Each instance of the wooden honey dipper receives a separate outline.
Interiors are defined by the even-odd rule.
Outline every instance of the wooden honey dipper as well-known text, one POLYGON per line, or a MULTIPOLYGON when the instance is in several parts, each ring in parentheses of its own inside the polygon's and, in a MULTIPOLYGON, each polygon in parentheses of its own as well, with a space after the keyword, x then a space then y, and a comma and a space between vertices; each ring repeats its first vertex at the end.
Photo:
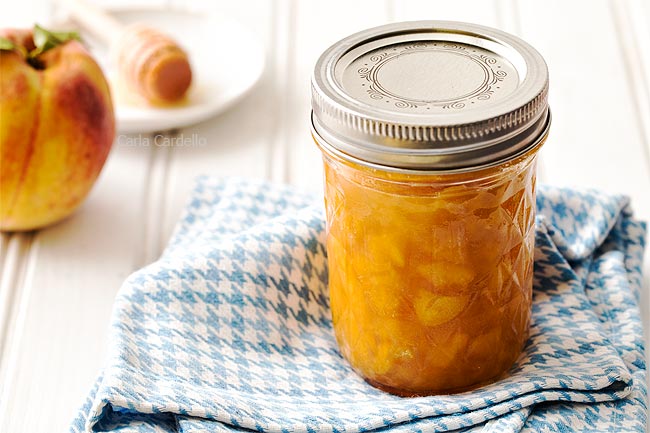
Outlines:
POLYGON ((172 38, 153 28, 138 23, 125 26, 96 6, 82 0, 58 0, 66 6, 72 19, 108 45, 112 54, 112 58, 116 61, 119 77, 129 90, 137 92, 152 104, 170 103, 180 100, 189 88, 192 80, 192 72, 187 54, 172 38))

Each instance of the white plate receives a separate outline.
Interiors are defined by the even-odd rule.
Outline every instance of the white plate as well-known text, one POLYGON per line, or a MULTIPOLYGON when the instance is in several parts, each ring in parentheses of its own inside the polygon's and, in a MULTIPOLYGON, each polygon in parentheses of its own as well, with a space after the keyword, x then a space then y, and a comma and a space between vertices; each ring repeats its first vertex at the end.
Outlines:
POLYGON ((179 128, 203 121, 225 110, 243 97, 255 84, 263 72, 265 60, 264 48, 252 33, 236 21, 214 12, 204 12, 173 9, 138 9, 113 10, 111 14, 125 24, 140 22, 148 24, 172 36, 188 54, 193 72, 193 81, 185 100, 177 106, 159 108, 148 106, 136 98, 130 97, 115 85, 115 67, 108 62, 107 49, 96 49, 101 64, 107 69, 113 91, 118 131, 122 133, 144 133, 179 128))

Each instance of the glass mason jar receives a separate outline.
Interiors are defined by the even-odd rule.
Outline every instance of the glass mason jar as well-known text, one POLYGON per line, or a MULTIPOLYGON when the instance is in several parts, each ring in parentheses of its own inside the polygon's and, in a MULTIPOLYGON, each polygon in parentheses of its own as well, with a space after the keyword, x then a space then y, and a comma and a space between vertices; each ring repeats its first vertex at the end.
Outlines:
POLYGON ((517 359, 526 343, 531 312, 534 241, 536 156, 549 131, 548 71, 541 54, 519 38, 491 28, 458 22, 424 21, 391 24, 354 34, 326 50, 316 64, 312 84, 312 134, 324 157, 330 302, 334 329, 341 353, 370 384, 401 396, 459 392, 502 378, 517 359))

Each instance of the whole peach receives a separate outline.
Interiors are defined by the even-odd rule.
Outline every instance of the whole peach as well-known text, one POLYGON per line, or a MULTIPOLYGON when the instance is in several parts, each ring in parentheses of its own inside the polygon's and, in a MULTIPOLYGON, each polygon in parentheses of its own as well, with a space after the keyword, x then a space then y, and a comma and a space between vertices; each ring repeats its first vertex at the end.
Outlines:
POLYGON ((71 214, 84 200, 98 176, 110 151, 115 134, 115 120, 109 87, 101 69, 81 43, 75 40, 70 40, 48 50, 28 61, 25 52, 34 49, 31 30, 2 30, 0 36, 25 49, 0 50, 0 230, 31 230, 53 223, 71 214))

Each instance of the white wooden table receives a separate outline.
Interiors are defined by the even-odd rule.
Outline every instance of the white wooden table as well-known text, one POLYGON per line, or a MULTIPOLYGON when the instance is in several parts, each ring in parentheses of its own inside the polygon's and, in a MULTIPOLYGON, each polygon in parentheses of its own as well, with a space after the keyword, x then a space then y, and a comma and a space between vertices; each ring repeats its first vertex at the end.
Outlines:
MULTIPOLYGON (((548 61, 551 77, 552 135, 542 151, 540 180, 547 183, 595 187, 630 195, 638 217, 650 221, 650 0, 459 0, 313 0, 206 0, 192 5, 215 9, 238 19, 257 34, 267 47, 267 68, 258 86, 246 99, 224 114, 181 132, 206 138, 207 146, 180 148, 115 146, 103 172, 86 203, 74 216, 57 225, 34 233, 3 234, 0 249, 0 433, 44 433, 64 431, 99 373, 105 352, 108 321, 114 296, 127 275, 157 257, 166 242, 190 190, 195 174, 249 176, 296 184, 317 191, 321 190, 321 160, 309 134, 309 79, 314 62, 323 49, 350 32, 392 21, 423 19, 461 20, 495 26, 519 35, 537 47, 548 61)), ((23 0, 3 3, 0 26, 31 26, 35 19, 46 23, 54 7, 46 0, 23 0)), ((648 284, 650 261, 647 254, 643 306, 646 335, 650 335, 648 284)))

